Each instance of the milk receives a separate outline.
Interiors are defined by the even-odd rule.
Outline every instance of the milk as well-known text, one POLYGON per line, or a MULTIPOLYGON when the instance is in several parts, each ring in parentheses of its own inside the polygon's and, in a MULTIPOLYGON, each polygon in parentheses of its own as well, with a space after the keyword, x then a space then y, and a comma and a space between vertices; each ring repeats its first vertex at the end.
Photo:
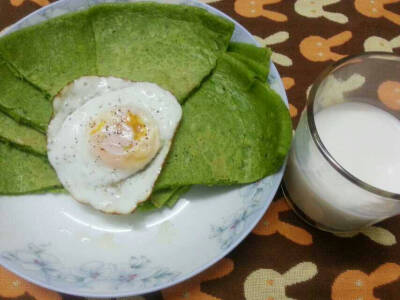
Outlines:
MULTIPOLYGON (((400 212, 400 201, 383 197, 360 188, 340 174, 330 165, 317 148, 310 134, 307 117, 303 115, 297 129, 289 157, 287 169, 284 179, 291 200, 311 219, 325 229, 334 229, 340 231, 349 231, 371 224, 400 212)), ((315 122, 318 133, 323 143, 335 160, 350 173, 359 179, 378 188, 395 193, 400 193, 400 121, 391 114, 372 105, 356 102, 347 102, 328 107, 315 114, 315 122)))

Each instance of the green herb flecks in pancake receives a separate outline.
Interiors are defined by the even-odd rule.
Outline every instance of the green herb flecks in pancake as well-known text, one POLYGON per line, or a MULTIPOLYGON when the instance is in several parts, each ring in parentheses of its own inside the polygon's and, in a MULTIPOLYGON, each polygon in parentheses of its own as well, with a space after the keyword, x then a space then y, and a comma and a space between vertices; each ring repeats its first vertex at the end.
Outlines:
POLYGON ((85 75, 92 75, 96 74, 96 57, 95 53, 96 49, 94 36, 87 12, 81 12, 61 16, 31 27, 26 28, 10 34, 0 39, 0 54, 8 63, 14 67, 17 72, 29 81, 52 96, 59 92, 63 87, 73 80, 85 75))
POLYGON ((0 195, 12 195, 25 194, 39 192, 53 191, 62 187, 58 180, 57 175, 45 159, 39 157, 19 150, 5 143, 0 142, 0 195))
POLYGON ((18 78, 12 73, 3 60, 0 59, 0 111, 1 111, 20 123, 25 124, 43 132, 45 132, 52 113, 52 106, 44 94, 27 82, 18 78))
POLYGON ((279 96, 256 78, 256 74, 248 69, 244 64, 228 55, 224 55, 219 61, 214 73, 193 96, 188 99, 184 106, 182 123, 177 135, 169 157, 157 183, 157 189, 196 184, 208 184, 206 185, 245 183, 252 182, 278 171, 282 164, 289 147, 291 139, 291 122, 287 109, 279 96))
POLYGON ((99 74, 103 76, 115 76, 137 81, 146 81, 153 82, 170 91, 181 101, 195 88, 200 85, 203 78, 208 75, 215 66, 217 57, 226 50, 233 30, 233 24, 219 17, 210 14, 204 10, 195 7, 150 3, 139 3, 135 4, 110 4, 100 5, 92 8, 90 13, 96 40, 97 52, 97 67, 99 74))
POLYGON ((17 147, 25 151, 45 156, 47 155, 46 152, 47 141, 45 135, 29 127, 20 124, 14 120, 4 114, 0 112, 0 139, 13 144, 17 147))

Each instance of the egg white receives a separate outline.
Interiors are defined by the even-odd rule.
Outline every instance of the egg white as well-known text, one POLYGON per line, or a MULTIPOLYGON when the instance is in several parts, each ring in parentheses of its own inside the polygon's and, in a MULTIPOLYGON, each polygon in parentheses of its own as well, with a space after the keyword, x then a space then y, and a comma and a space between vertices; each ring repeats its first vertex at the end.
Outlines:
POLYGON ((50 123, 48 130, 48 157, 61 182, 74 198, 81 202, 90 204, 96 209, 109 213, 127 214, 133 211, 139 203, 144 201, 150 196, 155 182, 161 171, 163 163, 170 149, 173 137, 182 115, 181 107, 173 95, 155 84, 142 82, 131 82, 115 78, 83 77, 64 89, 54 100, 54 117, 50 123), (88 133, 88 124, 101 115, 121 107, 127 108, 133 111, 144 111, 151 116, 158 126, 161 145, 160 149, 154 158, 141 170, 137 172, 127 169, 112 168, 101 161, 91 152, 88 133))

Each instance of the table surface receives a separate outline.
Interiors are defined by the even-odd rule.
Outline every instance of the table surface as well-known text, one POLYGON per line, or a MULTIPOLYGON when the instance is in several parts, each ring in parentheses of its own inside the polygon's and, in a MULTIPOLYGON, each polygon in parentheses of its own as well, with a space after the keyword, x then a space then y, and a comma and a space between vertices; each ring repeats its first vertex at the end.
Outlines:
MULTIPOLYGON (((300 221, 278 192, 275 200, 262 220, 248 237, 228 256, 201 274, 181 284, 159 293, 138 297, 124 298, 129 300, 160 299, 212 300, 225 299, 269 300, 290 299, 325 299, 340 300, 399 299, 400 283, 400 217, 395 217, 352 236, 341 237, 313 229, 300 221)), ((385 51, 400 54, 400 0, 207 0, 202 0, 231 16, 249 30, 263 46, 270 46, 273 50, 272 59, 281 74, 290 101, 290 113, 295 126, 305 103, 307 89, 322 70, 333 62, 345 56, 366 51, 385 51)), ((0 299, 34 299, 38 300, 81 299, 45 290, 26 282, 0 267, 0 299)), ((53 1, 43 0, 0 0, 0 31, 31 12, 53 1)))

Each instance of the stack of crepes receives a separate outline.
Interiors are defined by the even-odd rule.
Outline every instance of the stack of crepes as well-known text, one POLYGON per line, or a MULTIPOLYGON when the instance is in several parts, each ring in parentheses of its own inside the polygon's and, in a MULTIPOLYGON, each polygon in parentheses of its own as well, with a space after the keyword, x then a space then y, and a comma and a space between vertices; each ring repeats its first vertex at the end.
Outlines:
POLYGON ((145 2, 125 4, 105 4, 94 6, 88 10, 62 16, 5 36, 0 39, 0 145, 0 195, 15 195, 50 192, 65 192, 47 158, 46 130, 52 116, 52 100, 63 87, 77 78, 90 75, 119 77, 133 81, 153 82, 172 93, 182 105, 183 117, 171 150, 153 190, 152 197, 141 205, 141 209, 158 208, 166 205, 173 206, 179 197, 193 185, 228 185, 254 182, 279 170, 289 149, 291 138, 291 121, 286 107, 279 96, 266 83, 269 70, 271 50, 246 44, 230 42, 234 26, 231 22, 195 7, 145 2))

